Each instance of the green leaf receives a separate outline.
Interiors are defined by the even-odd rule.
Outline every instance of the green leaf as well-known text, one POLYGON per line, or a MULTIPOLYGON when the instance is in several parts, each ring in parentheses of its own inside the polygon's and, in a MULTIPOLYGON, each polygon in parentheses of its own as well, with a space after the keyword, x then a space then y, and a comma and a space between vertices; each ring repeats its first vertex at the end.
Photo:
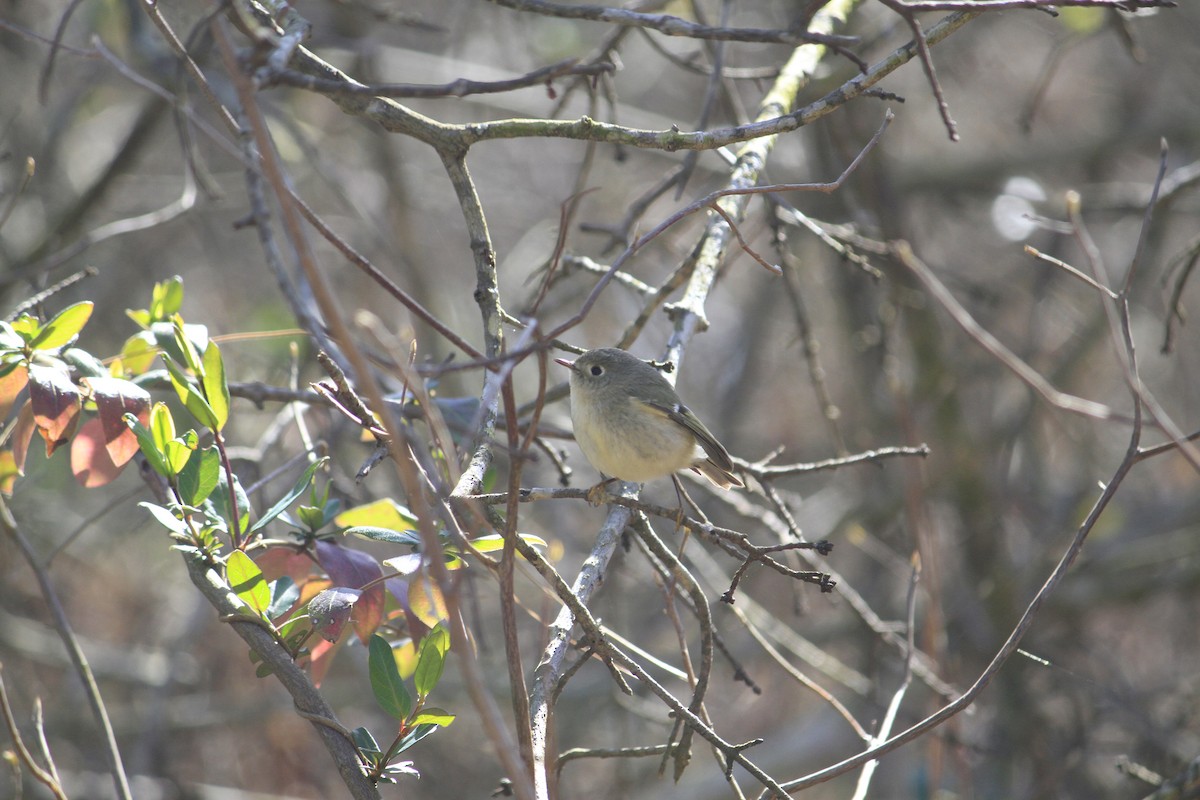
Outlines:
POLYGON ((70 348, 60 353, 60 357, 84 377, 95 378, 106 378, 110 376, 109 370, 92 354, 79 348, 70 348))
POLYGON ((145 309, 126 309, 126 315, 140 327, 145 328, 149 328, 152 320, 149 310, 145 309))
POLYGON ((159 505, 147 502, 142 502, 138 505, 147 509, 159 524, 166 528, 173 533, 186 533, 187 529, 186 525, 168 509, 159 505))
POLYGON ((397 744, 389 754, 389 757, 393 757, 398 754, 408 749, 424 738, 438 730, 439 725, 428 723, 417 725, 417 726, 397 744))
POLYGON ((414 675, 414 685, 418 696, 422 701, 433 691, 441 677, 444 666, 445 656, 450 647, 450 636, 447 630, 440 624, 429 631, 421 641, 419 649, 417 666, 414 675))
POLYGON ((187 389, 192 385, 192 381, 187 379, 187 373, 172 359, 164 359, 163 361, 167 366, 167 370, 170 380, 170 387, 175 390, 176 395, 179 395, 179 402, 186 403, 187 389))
POLYGON ((174 314, 171 319, 174 341, 176 346, 183 356, 183 364, 194 374, 198 377, 203 378, 203 366, 198 354, 202 349, 207 350, 207 341, 202 348, 198 348, 188 337, 183 318, 178 314, 174 314))
POLYGON ((340 527, 353 527, 360 526, 386 528, 399 531, 416 529, 418 521, 414 513, 389 498, 385 498, 349 509, 337 516, 334 521, 340 527))
POLYGON ((1085 7, 1058 9, 1058 19, 1060 24, 1073 34, 1089 35, 1095 33, 1103 26, 1107 15, 1105 9, 1097 7, 1091 8, 1085 7))
POLYGON ((283 576, 270 584, 271 599, 266 615, 273 620, 288 611, 300 597, 300 589, 289 576, 283 576))
POLYGON ((456 715, 447 712, 442 709, 433 707, 426 707, 422 711, 418 712, 410 722, 412 725, 430 724, 442 727, 447 727, 456 719, 456 715))
POLYGON ((165 404, 159 402, 153 407, 150 420, 150 429, 156 449, 161 453, 165 452, 166 445, 175 439, 175 425, 170 411, 165 404))
POLYGON ((306 613, 297 613, 281 626, 278 629, 279 638, 286 643, 289 648, 295 648, 299 642, 303 638, 313 630, 312 622, 306 613))
MULTIPOLYGON (((232 510, 230 504, 230 494, 226 472, 222 469, 219 474, 218 487, 209 497, 208 501, 212 504, 215 514, 223 521, 229 521, 232 516, 232 510)), ((237 499, 238 515, 238 529, 245 532, 249 523, 250 504, 248 498, 235 472, 234 477, 234 491, 237 499)))
POLYGON ((125 413, 122 418, 131 429, 137 438, 140 450, 153 470, 164 477, 171 477, 164 456, 158 447, 154 436, 150 430, 141 424, 135 415, 131 413, 125 413))
POLYGON ((154 360, 159 355, 159 349, 155 342, 153 335, 148 331, 142 331, 126 340, 119 355, 124 370, 131 375, 141 375, 150 369, 154 360))
POLYGON ((414 546, 419 546, 421 541, 419 535, 411 532, 402 533, 391 529, 365 526, 358 526, 345 529, 344 535, 354 535, 369 539, 396 544, 402 544, 414 546))
POLYGON ((153 289, 149 315, 152 321, 161 321, 168 320, 181 309, 183 300, 183 282, 179 276, 175 276, 170 279, 156 283, 153 289))
POLYGON ((261 571, 252 559, 240 550, 234 550, 229 556, 226 563, 227 582, 240 599, 262 617, 271 604, 271 591, 261 571))
POLYGON ((296 510, 296 514, 301 524, 310 531, 315 532, 321 529, 325 525, 328 520, 323 508, 316 506, 301 505, 296 510))
MULTIPOLYGON (((172 321, 152 322, 149 332, 152 340, 158 349, 162 350, 179 364, 188 365, 186 353, 180 346, 176 338, 176 329, 172 321)), ((209 340, 207 326, 195 324, 183 324, 183 330, 187 342, 191 344, 194 359, 196 353, 205 351, 209 340)))
POLYGON ((382 753, 375 739, 366 727, 361 726, 351 731, 351 739, 360 752, 369 757, 373 755, 377 759, 382 753))
POLYGON ((66 307, 43 326, 29 343, 30 348, 46 350, 62 347, 74 339, 86 324, 91 315, 94 304, 89 300, 66 307))
POLYGON ((311 464, 288 493, 286 494, 251 527, 248 533, 253 534, 277 517, 284 511, 298 498, 303 494, 308 487, 315 473, 328 459, 321 458, 311 464))
POLYGON ((185 468, 191 457, 193 450, 184 445, 179 439, 169 441, 164 449, 164 456, 171 476, 178 476, 179 472, 185 468))
MULTIPOLYGON (((481 536, 470 540, 471 545, 481 552, 485 553, 497 551, 503 549, 504 539, 502 535, 496 534, 481 536)), ((546 548, 549 544, 543 539, 535 535, 527 534, 519 534, 520 538, 531 545, 537 547, 546 548)))
POLYGON ((20 317, 15 320, 11 323, 11 328, 22 340, 23 346, 27 346, 39 333, 42 326, 37 318, 27 313, 23 313, 20 317))
POLYGON ((185 469, 196 449, 197 436, 194 430, 189 430, 182 437, 178 437, 166 443, 163 449, 163 454, 172 475, 177 477, 180 472, 185 469))
POLYGON ((178 473, 178 487, 184 503, 189 505, 198 506, 211 495, 219 482, 221 469, 220 456, 213 446, 195 452, 178 473))
POLYGON ((217 430, 217 416, 208 402, 190 381, 180 367, 168 358, 165 363, 169 373, 171 382, 181 402, 185 407, 200 424, 212 430, 217 430))
POLYGON ((278 626, 278 636, 288 650, 297 658, 310 653, 309 649, 302 646, 310 637, 314 631, 311 621, 305 613, 301 612, 295 614, 283 624, 278 626))
POLYGON ((411 700, 400 676, 390 644, 379 634, 373 634, 369 646, 369 672, 371 685, 375 698, 384 711, 398 720, 406 719, 411 709, 411 700))
POLYGON ((202 384, 205 397, 215 416, 217 423, 215 430, 222 430, 229 416, 230 395, 228 385, 226 381, 224 364, 216 342, 210 341, 203 355, 203 377, 202 384))

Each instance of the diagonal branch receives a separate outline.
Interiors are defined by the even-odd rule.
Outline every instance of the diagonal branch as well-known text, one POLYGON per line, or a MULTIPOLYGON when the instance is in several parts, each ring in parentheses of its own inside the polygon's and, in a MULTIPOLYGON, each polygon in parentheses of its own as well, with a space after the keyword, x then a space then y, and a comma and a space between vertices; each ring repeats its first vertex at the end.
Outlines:
POLYGON ((1048 380, 1022 360, 975 320, 925 264, 913 252, 907 242, 895 242, 892 249, 898 260, 918 278, 960 327, 977 343, 997 359, 1023 382, 1054 407, 1079 415, 1101 420, 1132 421, 1129 416, 1121 414, 1102 404, 1060 391, 1051 385, 1048 380))

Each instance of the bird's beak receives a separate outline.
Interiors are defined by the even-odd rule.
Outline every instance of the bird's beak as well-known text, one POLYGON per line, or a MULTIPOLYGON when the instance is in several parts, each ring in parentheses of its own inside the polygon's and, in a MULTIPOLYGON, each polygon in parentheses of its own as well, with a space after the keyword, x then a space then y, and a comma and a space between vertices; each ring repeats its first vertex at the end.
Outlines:
POLYGON ((555 358, 554 361, 559 364, 573 371, 575 370, 574 362, 562 359, 555 358))

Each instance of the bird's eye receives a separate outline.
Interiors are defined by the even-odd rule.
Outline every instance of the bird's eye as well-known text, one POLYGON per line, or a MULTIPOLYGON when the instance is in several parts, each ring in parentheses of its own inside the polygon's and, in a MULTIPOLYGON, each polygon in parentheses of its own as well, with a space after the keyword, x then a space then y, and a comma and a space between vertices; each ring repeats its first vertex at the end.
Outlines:
POLYGON ((590 369, 591 375, 598 377, 604 373, 604 368, 599 365, 593 365, 590 369))

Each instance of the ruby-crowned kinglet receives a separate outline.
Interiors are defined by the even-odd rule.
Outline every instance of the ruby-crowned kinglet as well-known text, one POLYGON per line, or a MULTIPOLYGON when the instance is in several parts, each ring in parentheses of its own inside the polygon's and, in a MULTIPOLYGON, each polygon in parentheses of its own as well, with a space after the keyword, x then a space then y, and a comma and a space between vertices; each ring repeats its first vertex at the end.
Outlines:
POLYGON ((733 465, 727 452, 706 427, 681 401, 675 390, 657 369, 623 350, 611 348, 589 350, 573 362, 556 358, 556 362, 570 368, 571 414, 576 441, 590 464, 606 476, 639 483, 665 476, 690 467, 723 489, 744 485, 732 472, 733 465))

